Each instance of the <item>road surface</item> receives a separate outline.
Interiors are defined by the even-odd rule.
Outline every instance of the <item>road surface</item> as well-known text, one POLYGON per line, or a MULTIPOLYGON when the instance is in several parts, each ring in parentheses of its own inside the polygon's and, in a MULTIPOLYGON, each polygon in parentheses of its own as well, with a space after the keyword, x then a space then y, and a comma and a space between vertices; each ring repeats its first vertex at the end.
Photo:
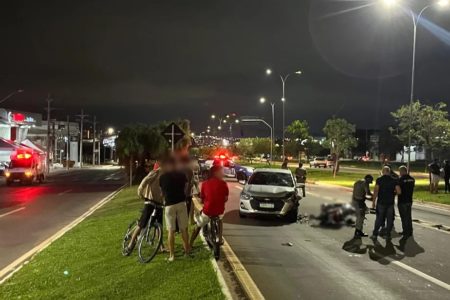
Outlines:
MULTIPOLYGON (((382 238, 375 244, 368 238, 363 238, 361 243, 351 238, 355 229, 350 227, 332 228, 323 228, 313 221, 289 224, 273 218, 238 218, 238 197, 242 188, 239 184, 230 182, 230 196, 224 219, 224 236, 259 288, 266 299, 446 299, 450 299, 450 234, 430 227, 434 223, 444 223, 449 225, 450 211, 427 208, 414 209, 412 216, 431 223, 424 225, 413 224, 415 237, 400 245, 400 235, 395 235, 391 243, 386 243, 382 238), (290 241, 294 246, 285 246, 290 241)), ((321 203, 337 201, 348 202, 351 194, 343 188, 312 185, 307 188, 307 197, 301 201, 301 214, 318 214, 321 203)), ((368 233, 373 227, 374 215, 369 215, 365 227, 368 233)), ((400 219, 396 217, 395 230, 401 231, 400 219)))
POLYGON ((124 183, 123 172, 116 167, 99 167, 86 169, 76 169, 69 171, 58 171, 50 176, 44 184, 29 186, 16 185, 9 187, 5 186, 4 180, 0 181, 0 271, 19 257, 54 234, 81 215, 97 202, 120 187, 124 183))

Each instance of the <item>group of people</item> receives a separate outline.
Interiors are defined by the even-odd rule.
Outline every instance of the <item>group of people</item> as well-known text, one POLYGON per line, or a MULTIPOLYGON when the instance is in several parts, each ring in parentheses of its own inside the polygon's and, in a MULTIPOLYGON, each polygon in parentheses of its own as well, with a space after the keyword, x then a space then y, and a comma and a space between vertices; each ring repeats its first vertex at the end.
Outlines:
MULTIPOLYGON (((198 163, 186 157, 179 157, 170 155, 157 162, 155 166, 141 182, 138 189, 138 194, 144 201, 144 207, 137 227, 133 233, 126 250, 128 256, 132 253, 141 230, 146 227, 155 208, 157 210, 156 215, 158 222, 163 225, 163 215, 168 234, 168 248, 169 256, 167 260, 171 263, 175 258, 175 236, 178 231, 181 235, 185 255, 189 255, 195 240, 202 227, 208 224, 211 217, 220 217, 224 214, 225 204, 228 199, 228 190, 227 183, 223 180, 224 174, 221 165, 214 165, 210 170, 210 176, 199 189, 199 170, 198 163), (203 209, 198 215, 194 213, 193 196, 199 196, 203 204, 203 209), (188 223, 196 224, 189 240, 188 223)), ((222 238, 222 225, 220 221, 219 234, 222 238)), ((161 252, 167 252, 163 245, 161 252)))
POLYGON ((429 176, 430 184, 430 192, 435 194, 438 193, 439 187, 439 183, 441 178, 444 179, 445 193, 450 193, 450 161, 446 160, 444 162, 442 168, 439 163, 439 162, 436 158, 433 162, 428 165, 429 176))
POLYGON ((371 193, 369 185, 373 182, 374 178, 370 175, 366 175, 364 179, 359 180, 354 183, 352 199, 352 203, 355 208, 356 212, 355 237, 357 238, 369 236, 362 231, 367 208, 365 201, 372 198, 372 209, 375 209, 376 217, 373 232, 371 237, 374 241, 384 231, 387 240, 391 239, 391 233, 393 228, 395 212, 394 206, 396 195, 398 198, 397 205, 401 220, 403 232, 400 233, 405 240, 413 235, 412 217, 411 214, 415 181, 414 177, 410 176, 406 166, 400 166, 399 171, 400 177, 391 169, 391 167, 387 165, 383 167, 381 177, 377 178, 373 193, 371 193))

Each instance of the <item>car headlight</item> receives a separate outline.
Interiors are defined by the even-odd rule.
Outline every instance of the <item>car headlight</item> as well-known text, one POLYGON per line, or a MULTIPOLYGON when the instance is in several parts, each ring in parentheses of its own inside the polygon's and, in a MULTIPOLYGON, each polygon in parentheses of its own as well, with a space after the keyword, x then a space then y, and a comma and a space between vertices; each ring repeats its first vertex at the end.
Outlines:
POLYGON ((5 173, 5 177, 8 177, 6 178, 10 177, 11 173, 7 171, 5 173))
POLYGON ((253 199, 251 195, 247 193, 243 192, 241 194, 241 199, 246 200, 251 200, 253 199))

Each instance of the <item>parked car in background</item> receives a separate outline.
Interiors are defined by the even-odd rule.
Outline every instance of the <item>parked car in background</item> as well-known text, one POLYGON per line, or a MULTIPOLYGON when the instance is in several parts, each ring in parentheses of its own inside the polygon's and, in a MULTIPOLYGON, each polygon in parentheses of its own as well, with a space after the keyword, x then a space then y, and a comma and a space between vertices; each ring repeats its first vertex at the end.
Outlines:
POLYGON ((327 166, 327 159, 324 157, 317 157, 310 161, 310 167, 313 168, 319 168, 321 167, 326 168, 327 166))

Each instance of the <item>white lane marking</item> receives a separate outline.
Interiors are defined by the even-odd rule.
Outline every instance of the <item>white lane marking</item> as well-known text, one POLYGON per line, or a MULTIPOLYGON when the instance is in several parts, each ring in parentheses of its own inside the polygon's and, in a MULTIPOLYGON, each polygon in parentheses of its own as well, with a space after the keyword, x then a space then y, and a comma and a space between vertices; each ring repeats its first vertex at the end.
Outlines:
POLYGON ((17 209, 16 209, 0 215, 0 219, 1 218, 14 213, 22 210, 26 208, 27 207, 21 207, 17 209))
POLYGON ((70 230, 76 226, 93 213, 98 209, 115 197, 126 185, 124 185, 101 200, 94 205, 87 211, 82 215, 41 243, 27 252, 4 268, 0 270, 0 285, 2 284, 16 272, 21 268, 24 263, 25 263, 35 255, 43 250, 70 230))
POLYGON ((67 189, 69 190, 66 190, 60 193, 58 193, 58 196, 61 196, 72 191, 72 189, 67 189))
POLYGON ((388 260, 393 264, 394 264, 403 269, 412 273, 429 281, 445 289, 450 291, 450 285, 442 281, 424 273, 418 270, 403 263, 393 259, 389 257, 383 257, 383 258, 388 260))

